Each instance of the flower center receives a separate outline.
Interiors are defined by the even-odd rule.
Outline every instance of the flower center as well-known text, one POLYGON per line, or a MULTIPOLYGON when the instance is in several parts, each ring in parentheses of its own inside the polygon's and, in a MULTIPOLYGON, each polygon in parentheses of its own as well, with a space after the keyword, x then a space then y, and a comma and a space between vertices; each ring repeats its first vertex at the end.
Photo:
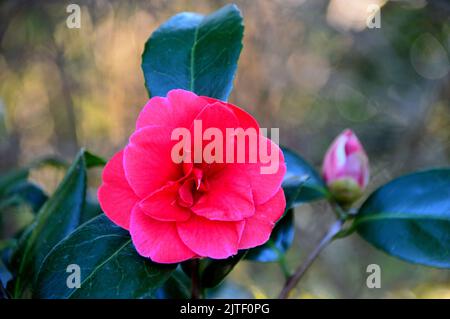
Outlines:
POLYGON ((200 198, 202 194, 208 190, 208 185, 206 177, 201 169, 194 167, 189 175, 184 181, 178 190, 178 195, 177 202, 179 206, 185 207, 189 207, 193 206, 196 201, 200 198))

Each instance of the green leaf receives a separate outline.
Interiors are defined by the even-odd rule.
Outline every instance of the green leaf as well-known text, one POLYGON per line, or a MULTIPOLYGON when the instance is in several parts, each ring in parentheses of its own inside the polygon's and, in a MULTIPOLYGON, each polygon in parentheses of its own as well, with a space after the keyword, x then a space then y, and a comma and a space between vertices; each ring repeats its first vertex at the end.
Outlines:
POLYGON ((287 201, 287 208, 304 203, 325 198, 328 192, 322 179, 316 170, 302 158, 297 154, 287 148, 282 147, 287 169, 282 185, 284 190, 287 201))
POLYGON ((450 268, 450 169, 436 169, 408 175, 398 178, 381 187, 370 196, 361 207, 353 225, 361 236, 376 247, 392 255, 413 263, 444 268, 450 268))
POLYGON ((72 234, 55 246, 45 260, 39 273, 34 297, 41 298, 145 298, 152 297, 156 291, 170 276, 175 269, 176 265, 157 264, 138 255, 132 243, 129 232, 115 225, 104 215, 100 215, 76 229, 72 234), (75 289, 68 288, 66 282, 69 275, 66 271, 69 264, 80 265, 81 283, 80 288, 75 289))
POLYGON ((226 259, 219 260, 209 259, 205 259, 201 261, 201 286, 207 288, 211 288, 216 286, 222 282, 225 278, 233 269, 237 264, 237 263, 243 259, 247 252, 248 251, 239 251, 239 253, 226 259))
POLYGON ((38 159, 30 163, 26 168, 28 169, 35 168, 43 166, 50 166, 56 168, 60 168, 64 169, 69 167, 69 164, 64 160, 58 157, 49 155, 51 156, 46 156, 38 159))
POLYGON ((268 242, 263 245, 249 250, 245 258, 245 259, 254 261, 263 262, 272 262, 280 260, 292 244, 294 237, 295 232, 294 217, 294 212, 291 208, 277 223, 272 233, 268 242))
POLYGON ((12 279, 12 275, 7 268, 3 262, 1 258, 0 260, 0 284, 2 284, 4 288, 5 287, 7 286, 8 282, 12 279))
POLYGON ((7 190, 20 182, 21 182, 25 181, 28 177, 29 173, 29 169, 24 168, 22 169, 13 170, 5 174, 0 176, 0 195, 4 194, 7 190))
POLYGON ((8 269, 12 269, 9 264, 12 254, 17 246, 17 239, 6 239, 0 241, 0 260, 8 269))
POLYGON ((0 195, 6 190, 11 187, 15 185, 16 183, 24 181, 28 179, 30 169, 48 165, 48 166, 59 167, 67 167, 66 163, 60 159, 56 157, 52 156, 48 156, 36 160, 30 163, 26 166, 22 168, 12 170, 7 173, 0 176, 0 195))
POLYGON ((99 204, 97 200, 93 198, 87 193, 86 196, 83 211, 82 209, 80 220, 80 225, 103 213, 99 204))
POLYGON ((100 167, 106 165, 107 161, 104 159, 88 151, 85 151, 84 154, 85 159, 87 168, 100 167))
POLYGON ((55 192, 40 210, 26 240, 21 242, 24 246, 19 246, 18 252, 19 260, 17 279, 15 283, 14 292, 14 297, 20 297, 28 286, 32 284, 44 258, 54 246, 62 239, 72 232, 79 225, 81 211, 84 206, 84 202, 86 186, 86 166, 85 162, 84 151, 80 152, 55 192))
POLYGON ((209 96, 226 101, 232 88, 232 83, 237 67, 237 62, 242 48, 243 26, 242 17, 238 8, 234 5, 227 5, 215 12, 206 16, 195 13, 186 12, 175 15, 159 27, 151 36, 147 42, 142 57, 142 67, 149 96, 166 96, 169 91, 177 88, 192 91, 199 95, 209 96))
MULTIPOLYGON (((29 204, 34 212, 37 212, 42 206, 48 198, 42 189, 33 183, 26 181, 19 181, 12 186, 8 188, 1 200, 3 202, 8 200, 17 199, 16 201, 12 201, 18 204, 22 203, 29 204)), ((2 207, 4 205, 0 205, 2 207)))
POLYGON ((180 266, 172 273, 172 274, 169 278, 155 293, 154 297, 157 299, 185 299, 190 298, 191 294, 191 281, 189 277, 184 273, 180 266))
POLYGON ((59 167, 66 167, 65 162, 55 157, 49 156, 42 158, 38 159, 30 163, 25 167, 12 170, 7 173, 0 176, 0 196, 4 195, 9 190, 14 187, 18 184, 27 181, 29 175, 30 169, 48 165, 48 166, 59 167))
POLYGON ((6 249, 10 249, 8 248, 15 247, 17 244, 17 240, 15 239, 2 239, 4 240, 0 240, 0 253, 4 251, 6 249))
POLYGON ((0 299, 9 299, 10 297, 6 289, 0 281, 0 299))

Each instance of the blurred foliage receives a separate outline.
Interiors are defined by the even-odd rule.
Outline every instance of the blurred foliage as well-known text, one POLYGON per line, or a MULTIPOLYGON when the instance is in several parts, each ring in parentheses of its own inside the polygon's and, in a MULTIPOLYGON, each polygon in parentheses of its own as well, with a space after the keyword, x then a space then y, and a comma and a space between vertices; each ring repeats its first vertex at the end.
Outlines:
MULTIPOLYGON (((241 0, 236 2, 242 11, 245 23, 244 44, 230 101, 246 109, 258 119, 262 127, 279 127, 281 143, 290 147, 318 166, 329 142, 346 126, 354 129, 368 151, 372 168, 372 189, 394 177, 416 169, 448 165, 450 161, 450 4, 445 0, 374 1, 364 0, 241 0), (368 3, 378 3, 381 7, 381 29, 365 29, 368 3)), ((211 12, 228 1, 185 0, 117 1, 78 1, 82 10, 81 29, 67 29, 65 4, 55 0, 42 2, 0 1, 0 173, 25 164, 41 156, 52 154, 68 159, 73 158, 79 147, 83 146, 107 158, 125 144, 140 109, 148 99, 140 64, 145 41, 153 30, 170 16, 181 11, 211 12)), ((355 235, 332 244, 309 271, 295 296, 303 298, 338 297, 397 297, 420 298, 450 297, 450 272, 404 263, 375 250, 355 235), (368 289, 365 284, 367 264, 378 263, 382 269, 382 289, 368 289)), ((260 264, 243 261, 231 274, 231 279, 219 290, 210 292, 213 297, 274 297, 283 283, 283 274, 276 263, 260 264)), ((300 206, 296 213, 297 231, 293 246, 287 256, 287 264, 293 268, 304 258, 334 218, 324 203, 300 206)), ((63 175, 53 169, 31 171, 30 179, 50 194, 63 175)), ((9 221, 0 232, 0 239, 12 233, 12 228, 21 228, 29 217, 29 207, 20 214, 0 212, 9 221)), ((100 171, 92 172, 90 194, 95 194, 100 171)))

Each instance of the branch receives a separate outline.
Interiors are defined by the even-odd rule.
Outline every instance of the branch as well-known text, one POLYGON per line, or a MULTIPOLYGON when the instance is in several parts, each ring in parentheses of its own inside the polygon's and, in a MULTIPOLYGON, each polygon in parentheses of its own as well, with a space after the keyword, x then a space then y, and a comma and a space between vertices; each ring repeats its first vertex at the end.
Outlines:
POLYGON ((340 219, 333 224, 317 246, 310 254, 305 262, 297 268, 293 275, 287 280, 282 290, 279 295, 278 299, 286 299, 304 275, 308 269, 318 256, 323 249, 331 242, 336 234, 339 233, 342 228, 344 221, 340 219))

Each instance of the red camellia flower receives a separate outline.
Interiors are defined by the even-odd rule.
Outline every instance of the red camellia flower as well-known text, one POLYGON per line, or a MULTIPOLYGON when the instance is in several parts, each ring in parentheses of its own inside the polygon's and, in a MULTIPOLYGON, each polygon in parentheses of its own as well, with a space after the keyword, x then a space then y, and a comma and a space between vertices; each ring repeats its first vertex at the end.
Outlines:
POLYGON ((125 148, 113 156, 104 169, 98 195, 100 205, 107 216, 116 224, 130 231, 132 240, 139 254, 159 263, 175 263, 193 258, 206 257, 221 259, 234 255, 238 250, 251 248, 263 244, 268 240, 274 225, 284 212, 285 200, 281 184, 286 169, 282 152, 277 145, 259 133, 259 125, 253 117, 238 107, 212 98, 199 96, 185 90, 171 90, 166 97, 151 98, 139 115, 135 130, 125 148), (272 160, 275 153, 276 168, 264 173, 267 163, 264 158, 261 146, 269 150, 272 160), (190 133, 189 137, 180 140, 180 133, 190 133), (202 139, 198 142, 199 133, 202 139), (214 140, 214 148, 210 143, 214 140))

